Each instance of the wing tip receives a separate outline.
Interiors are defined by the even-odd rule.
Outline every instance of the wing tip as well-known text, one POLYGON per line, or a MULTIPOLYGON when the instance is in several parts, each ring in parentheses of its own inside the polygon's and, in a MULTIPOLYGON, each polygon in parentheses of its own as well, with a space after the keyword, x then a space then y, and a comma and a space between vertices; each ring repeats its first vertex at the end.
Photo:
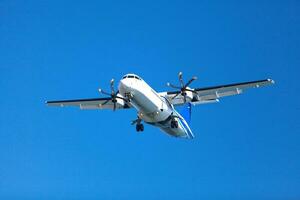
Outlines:
MULTIPOLYGON (((56 104, 60 103, 56 101, 45 101, 45 104, 48 106, 56 106, 56 104)), ((60 104, 61 108, 63 105, 64 104, 60 104)))
POLYGON ((266 80, 272 84, 275 84, 275 81, 272 79, 269 78, 266 80))

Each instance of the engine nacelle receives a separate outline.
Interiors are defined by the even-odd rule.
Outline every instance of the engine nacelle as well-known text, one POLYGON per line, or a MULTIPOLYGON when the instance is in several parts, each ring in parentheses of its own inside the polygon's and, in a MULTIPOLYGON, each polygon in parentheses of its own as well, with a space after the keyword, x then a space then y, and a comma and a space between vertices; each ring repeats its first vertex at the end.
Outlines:
MULTIPOLYGON (((193 92, 189 91, 185 91, 186 95, 186 102, 191 102, 193 98, 193 92)), ((187 87, 187 89, 192 89, 188 87, 187 87)))
MULTIPOLYGON (((117 98, 116 99, 116 107, 119 108, 123 108, 124 107, 126 103, 123 99, 117 98)), ((118 94, 117 96, 124 98, 122 95, 118 94)))

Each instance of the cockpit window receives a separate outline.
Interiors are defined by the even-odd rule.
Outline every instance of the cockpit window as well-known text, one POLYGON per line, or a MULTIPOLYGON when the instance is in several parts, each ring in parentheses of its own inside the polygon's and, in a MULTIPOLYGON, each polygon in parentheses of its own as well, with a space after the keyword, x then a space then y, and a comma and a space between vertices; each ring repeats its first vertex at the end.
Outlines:
POLYGON ((132 75, 127 75, 125 76, 121 79, 130 78, 134 78, 140 80, 142 80, 140 77, 132 75))

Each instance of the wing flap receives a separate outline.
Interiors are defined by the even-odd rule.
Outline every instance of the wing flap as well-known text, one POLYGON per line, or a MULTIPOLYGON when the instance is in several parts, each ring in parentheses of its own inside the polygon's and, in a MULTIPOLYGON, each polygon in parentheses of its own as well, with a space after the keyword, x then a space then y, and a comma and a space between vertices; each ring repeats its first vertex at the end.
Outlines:
POLYGON ((211 90, 199 92, 197 92, 197 94, 200 100, 208 100, 220 98, 222 97, 235 95, 240 94, 242 93, 242 89, 236 88, 232 88, 232 90, 225 89, 223 90, 219 89, 215 90, 211 90))
POLYGON ((202 100, 203 99, 214 99, 227 96, 237 95, 242 93, 244 91, 243 90, 251 88, 256 88, 269 85, 274 83, 274 81, 270 79, 264 79, 266 80, 262 80, 247 82, 237 83, 233 84, 223 85, 211 87, 202 88, 198 88, 193 91, 196 91, 197 92, 197 96, 202 100))
MULTIPOLYGON (((91 105, 81 104, 80 107, 80 109, 85 110, 100 109, 109 109, 114 105, 111 105, 107 103, 108 104, 102 105, 103 104, 91 105)), ((120 109, 121 107, 117 105, 116 108, 116 109, 120 109)))

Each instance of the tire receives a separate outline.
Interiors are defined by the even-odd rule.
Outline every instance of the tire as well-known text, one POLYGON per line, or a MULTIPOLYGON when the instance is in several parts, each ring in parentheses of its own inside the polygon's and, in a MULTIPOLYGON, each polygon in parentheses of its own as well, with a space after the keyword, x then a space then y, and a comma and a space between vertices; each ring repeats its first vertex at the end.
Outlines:
POLYGON ((171 128, 178 128, 178 122, 174 120, 175 121, 171 121, 171 128))
POLYGON ((174 128, 175 127, 175 123, 174 122, 176 121, 171 121, 171 128, 174 128))
POLYGON ((139 132, 140 131, 140 127, 138 123, 136 126, 136 131, 139 132))
POLYGON ((175 128, 178 128, 178 121, 175 121, 175 128))
POLYGON ((140 130, 141 132, 144 131, 144 125, 142 124, 140 124, 140 130))

